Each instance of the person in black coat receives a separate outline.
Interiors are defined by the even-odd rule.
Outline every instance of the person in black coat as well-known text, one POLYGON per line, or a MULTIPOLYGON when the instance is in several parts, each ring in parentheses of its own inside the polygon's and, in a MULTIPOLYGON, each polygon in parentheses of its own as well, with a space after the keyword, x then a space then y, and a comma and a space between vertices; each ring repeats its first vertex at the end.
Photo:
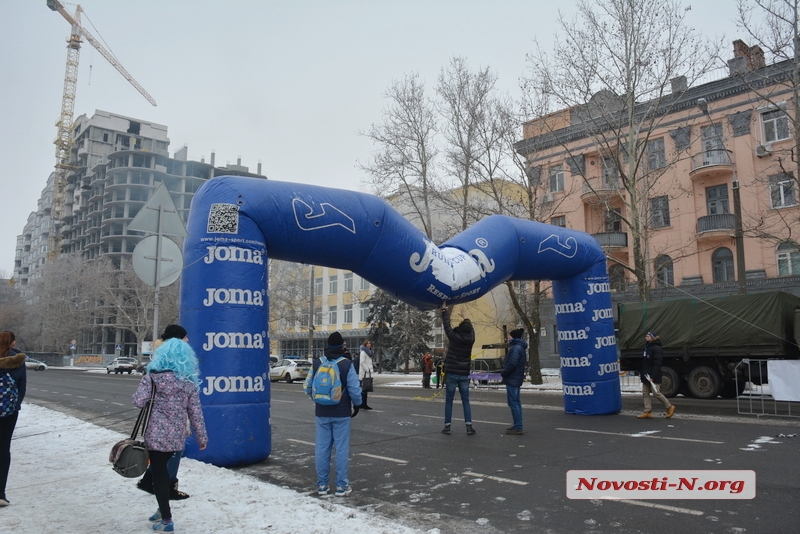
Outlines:
POLYGON ((643 355, 641 372, 642 390, 644 405, 644 412, 637 417, 641 419, 652 418, 652 407, 650 393, 661 402, 666 410, 666 417, 669 418, 674 414, 675 408, 663 394, 658 390, 662 380, 662 373, 661 368, 663 360, 661 341, 655 332, 651 331, 646 333, 646 343, 643 355))
POLYGON ((528 346, 526 342, 521 339, 525 331, 521 328, 510 331, 509 337, 509 348, 504 367, 501 373, 502 381, 506 385, 507 397, 507 402, 512 414, 513 425, 506 430, 506 434, 513 435, 523 435, 522 410, 520 396, 521 387, 524 381, 527 358, 526 350, 528 346))
POLYGON ((462 321, 456 328, 452 328, 450 321, 450 314, 444 302, 441 309, 444 330, 448 340, 448 346, 445 359, 446 389, 445 418, 445 426, 441 433, 450 434, 453 402, 456 388, 458 388, 460 395, 464 412, 467 434, 473 436, 476 432, 472 424, 471 409, 469 402, 469 376, 471 368, 471 352, 476 337, 470 320, 466 317, 464 307, 460 311, 462 321))
POLYGON ((0 373, 7 375, 3 381, 10 383, 8 376, 12 379, 16 387, 17 397, 13 407, 13 413, 5 417, 0 417, 0 507, 8 506, 9 502, 6 496, 6 487, 11 460, 10 448, 13 435, 22 403, 26 393, 26 368, 25 364, 26 356, 15 348, 15 338, 13 332, 0 332, 0 373))

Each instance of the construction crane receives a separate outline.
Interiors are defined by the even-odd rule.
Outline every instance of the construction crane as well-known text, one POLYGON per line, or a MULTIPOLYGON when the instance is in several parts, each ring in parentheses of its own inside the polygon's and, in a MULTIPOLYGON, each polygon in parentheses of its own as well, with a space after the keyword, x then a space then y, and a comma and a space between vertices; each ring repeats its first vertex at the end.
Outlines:
POLYGON ((61 226, 63 221, 66 196, 66 173, 74 168, 69 163, 71 145, 71 138, 79 61, 80 49, 83 37, 135 88, 154 106, 158 105, 154 99, 124 68, 114 56, 87 30, 81 24, 80 16, 83 11, 80 5, 76 6, 74 15, 70 14, 58 0, 45 0, 50 9, 59 13, 71 24, 72 28, 67 47, 67 56, 61 112, 56 125, 58 130, 56 140, 56 164, 53 187, 51 215, 52 226, 50 230, 48 249, 48 261, 58 256, 61 248, 61 226))

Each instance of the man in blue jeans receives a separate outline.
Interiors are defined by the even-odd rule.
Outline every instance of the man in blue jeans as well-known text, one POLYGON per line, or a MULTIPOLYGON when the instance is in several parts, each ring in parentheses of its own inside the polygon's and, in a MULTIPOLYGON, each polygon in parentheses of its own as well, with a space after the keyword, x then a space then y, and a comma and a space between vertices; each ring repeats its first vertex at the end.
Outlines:
POLYGON ((509 335, 509 347, 504 368, 501 373, 503 382, 506 386, 507 396, 507 402, 512 414, 513 426, 506 430, 506 434, 513 435, 523 435, 522 411, 520 397, 521 386, 524 381, 527 361, 526 350, 528 346, 526 342, 521 339, 524 334, 524 330, 520 328, 511 331, 509 335))
MULTIPOLYGON (((352 492, 348 477, 349 455, 349 445, 351 418, 356 416, 362 402, 362 393, 357 374, 351 360, 345 355, 344 340, 338 331, 328 336, 325 358, 337 362, 342 388, 340 402, 334 405, 315 404, 316 426, 315 449, 315 461, 318 480, 317 481, 318 495, 327 495, 329 491, 329 481, 331 456, 332 448, 336 449, 336 482, 335 496, 346 496, 352 492), (353 407, 351 416, 351 403, 353 407)), ((316 374, 322 362, 319 358, 315 358, 313 364, 313 372, 305 383, 305 393, 312 396, 313 375, 316 374)))
POLYGON ((460 311, 462 322, 455 328, 451 328, 450 315, 445 302, 441 309, 443 325, 449 342, 445 359, 446 387, 445 426, 441 433, 446 434, 451 434, 451 427, 453 403, 456 388, 458 388, 463 408, 467 434, 473 436, 476 432, 472 426, 471 410, 469 402, 469 376, 471 368, 471 352, 475 339, 474 330, 470 321, 466 316, 463 305, 460 311))

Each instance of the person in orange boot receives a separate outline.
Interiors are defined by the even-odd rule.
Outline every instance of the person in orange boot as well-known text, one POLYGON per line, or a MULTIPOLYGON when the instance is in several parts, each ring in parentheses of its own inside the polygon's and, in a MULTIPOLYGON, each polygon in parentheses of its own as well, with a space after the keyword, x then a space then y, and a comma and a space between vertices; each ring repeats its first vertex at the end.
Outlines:
POLYGON ((644 405, 644 412, 637 417, 643 419, 647 419, 652 418, 652 411, 651 394, 663 404, 666 410, 666 417, 671 418, 675 411, 675 407, 669 401, 659 390, 662 379, 662 373, 661 368, 663 359, 661 342, 656 332, 651 331, 646 334, 646 343, 643 355, 641 372, 642 390, 644 405))

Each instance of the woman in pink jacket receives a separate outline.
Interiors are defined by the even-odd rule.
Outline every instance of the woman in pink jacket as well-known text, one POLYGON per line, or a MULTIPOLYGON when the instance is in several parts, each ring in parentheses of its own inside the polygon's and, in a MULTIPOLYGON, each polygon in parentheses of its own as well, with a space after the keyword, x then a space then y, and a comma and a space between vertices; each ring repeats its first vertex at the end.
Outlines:
POLYGON ((151 362, 147 365, 147 372, 133 396, 133 404, 141 409, 147 404, 154 386, 155 390, 153 409, 145 435, 145 442, 149 451, 155 493, 159 508, 150 518, 153 530, 171 532, 174 528, 169 502, 169 488, 170 484, 167 463, 174 453, 184 449, 187 429, 187 417, 194 432, 200 451, 206 448, 208 439, 199 398, 199 370, 197 358, 190 345, 181 339, 174 338, 166 341, 158 347, 151 362))

